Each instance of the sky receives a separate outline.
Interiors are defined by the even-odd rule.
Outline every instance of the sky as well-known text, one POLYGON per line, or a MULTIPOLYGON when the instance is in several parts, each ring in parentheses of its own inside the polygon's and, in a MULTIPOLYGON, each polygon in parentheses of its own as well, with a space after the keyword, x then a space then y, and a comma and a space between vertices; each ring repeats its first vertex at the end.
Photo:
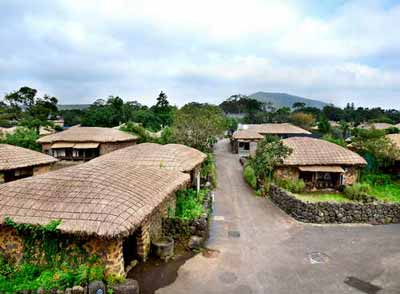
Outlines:
POLYGON ((357 106, 400 108, 400 1, 378 0, 300 0, 294 1, 276 0, 200 0, 112 0, 0 0, 0 97, 25 85, 37 89, 41 95, 45 93, 57 97, 62 104, 92 103, 96 99, 116 95, 126 100, 135 100, 151 106, 161 90, 166 92, 171 103, 179 106, 192 101, 219 103, 231 95, 239 93, 250 94, 258 91, 283 92, 321 100, 341 106, 353 101, 357 106))

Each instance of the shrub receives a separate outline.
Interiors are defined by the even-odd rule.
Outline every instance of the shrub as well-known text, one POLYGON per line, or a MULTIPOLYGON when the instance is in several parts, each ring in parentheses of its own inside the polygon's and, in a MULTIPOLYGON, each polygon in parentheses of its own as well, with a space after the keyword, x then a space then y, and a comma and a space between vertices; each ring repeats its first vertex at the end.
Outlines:
POLYGON ((32 129, 30 129, 23 127, 18 127, 15 132, 16 133, 7 134, 5 138, 6 139, 0 140, 0 143, 8 144, 30 149, 37 151, 41 151, 41 145, 37 143, 36 142, 36 141, 39 137, 36 131, 32 129))
POLYGON ((376 174, 370 173, 362 176, 362 181, 374 186, 377 185, 387 185, 391 184, 391 176, 386 174, 376 174))
POLYGON ((217 182, 216 169, 215 159, 212 153, 207 153, 207 157, 202 166, 201 172, 201 176, 204 178, 205 178, 211 182, 212 187, 216 188, 215 187, 217 186, 217 182))
POLYGON ((254 169, 249 165, 246 165, 244 169, 243 174, 245 180, 253 189, 257 189, 257 180, 254 169))
POLYGON ((371 186, 367 183, 356 183, 350 186, 346 186, 344 190, 344 195, 349 199, 357 201, 367 202, 371 202, 375 199, 374 198, 368 195, 371 191, 371 186))
POLYGON ((176 193, 176 206, 175 217, 182 219, 194 219, 201 216, 205 211, 203 205, 203 201, 205 196, 208 192, 208 190, 202 190, 198 193, 192 189, 188 189, 186 190, 181 190, 176 193))
POLYGON ((282 188, 287 190, 293 193, 300 193, 304 192, 306 186, 304 181, 301 179, 296 179, 292 180, 286 179, 275 179, 276 184, 282 188))

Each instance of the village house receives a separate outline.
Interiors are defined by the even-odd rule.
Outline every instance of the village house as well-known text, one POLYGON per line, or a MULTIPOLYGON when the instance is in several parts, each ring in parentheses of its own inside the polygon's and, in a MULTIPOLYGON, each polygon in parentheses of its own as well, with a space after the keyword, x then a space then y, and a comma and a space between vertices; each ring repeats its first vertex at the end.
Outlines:
MULTIPOLYGON (((104 261, 107 274, 125 275, 127 266, 135 259, 146 260, 149 253, 151 243, 162 236, 162 220, 175 210, 175 191, 190 186, 190 174, 180 171, 191 169, 199 164, 198 159, 193 159, 190 149, 175 146, 176 153, 170 152, 157 162, 164 160, 166 168, 150 165, 135 165, 134 161, 147 161, 132 149, 133 156, 118 154, 122 160, 115 160, 111 158, 104 160, 96 159, 86 163, 35 177, 20 180, 0 187, 0 223, 4 223, 4 219, 8 217, 18 224, 47 224, 53 220, 61 220, 59 228, 65 238, 68 238, 91 254, 96 255, 104 261)), ((0 225, 0 250, 17 260, 23 255, 22 238, 12 229, 4 225, 0 225)), ((151 149, 151 145, 146 144, 141 150, 151 149)))
POLYGON ((86 161, 121 148, 127 147, 136 143, 138 137, 116 129, 95 127, 72 127, 67 130, 57 133, 39 138, 37 142, 42 145, 42 151, 59 159, 64 160, 73 160, 86 161))
POLYGON ((386 130, 392 128, 397 128, 397 125, 395 125, 388 123, 364 123, 359 126, 359 128, 371 130, 371 129, 382 130, 386 130))
POLYGON ((199 190, 200 186, 200 172, 202 164, 206 158, 205 154, 195 149, 179 144, 171 144, 163 145, 152 143, 142 143, 118 150, 96 159, 95 162, 106 162, 121 161, 133 166, 149 167, 153 167, 161 169, 174 170, 190 174, 192 184, 199 190))
POLYGON ((289 123, 269 123, 265 124, 256 124, 240 125, 237 131, 233 135, 231 141, 232 152, 237 153, 242 157, 246 157, 254 153, 257 145, 258 141, 262 140, 266 135, 272 135, 277 136, 281 138, 287 138, 295 136, 308 136, 312 134, 310 132, 299 127, 293 125, 289 123))
POLYGON ((20 147, 15 146, 6 144, 0 144, 0 184, 23 178, 41 174, 50 171, 51 166, 58 160, 50 156, 31 150, 20 147))
POLYGON ((284 144, 292 149, 292 153, 285 159, 282 165, 277 168, 274 173, 275 177, 283 179, 292 180, 303 179, 308 190, 321 189, 337 189, 342 185, 349 185, 354 184, 357 180, 360 169, 366 166, 367 162, 358 154, 338 145, 324 140, 307 137, 295 137, 282 140, 284 144))

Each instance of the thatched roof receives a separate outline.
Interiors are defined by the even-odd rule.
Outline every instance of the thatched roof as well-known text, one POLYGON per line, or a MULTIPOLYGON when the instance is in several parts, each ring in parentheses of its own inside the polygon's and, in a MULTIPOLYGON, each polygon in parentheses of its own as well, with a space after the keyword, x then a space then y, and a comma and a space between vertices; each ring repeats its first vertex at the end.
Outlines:
POLYGON ((20 147, 15 146, 6 144, 0 144, 0 171, 9 170, 27 167, 49 164, 56 162, 57 160, 56 158, 31 150, 20 147))
POLYGON ((360 124, 360 128, 366 129, 370 129, 383 130, 395 127, 397 127, 397 126, 392 124, 386 123, 366 123, 361 125, 360 124))
POLYGON ((186 185, 190 179, 188 174, 175 171, 170 171, 147 167, 134 167, 121 162, 104 162, 97 164, 91 162, 8 183, 0 186, 0 223, 4 223, 4 218, 9 217, 17 223, 46 224, 53 220, 62 220, 59 228, 62 232, 75 234, 90 235, 96 235, 109 238, 126 236, 135 230, 158 206, 178 189, 186 185))
POLYGON ((293 151, 284 161, 284 165, 299 166, 314 165, 312 166, 321 165, 366 165, 367 163, 360 155, 336 144, 324 140, 307 137, 294 137, 292 138, 284 139, 283 142, 286 146, 290 147, 293 151))
POLYGON ((394 144, 397 148, 400 148, 400 134, 389 134, 385 136, 390 139, 394 144))
POLYGON ((119 161, 131 166, 154 167, 160 169, 166 169, 184 172, 190 171, 203 162, 206 158, 205 154, 193 148, 178 144, 171 144, 163 145, 152 143, 143 143, 123 148, 92 160, 95 163, 119 161))
POLYGON ((134 141, 138 139, 138 137, 116 129, 111 128, 89 127, 74 127, 61 132, 39 138, 36 142, 43 144, 43 143, 66 142, 96 142, 100 143, 113 142, 119 142, 134 141))
POLYGON ((310 132, 301 128, 296 126, 289 123, 267 123, 265 124, 256 124, 248 125, 247 129, 264 135, 269 134, 283 135, 284 134, 311 134, 310 132))
POLYGON ((259 140, 264 138, 264 136, 254 131, 250 130, 238 130, 237 132, 236 130, 232 136, 233 139, 238 140, 259 140))

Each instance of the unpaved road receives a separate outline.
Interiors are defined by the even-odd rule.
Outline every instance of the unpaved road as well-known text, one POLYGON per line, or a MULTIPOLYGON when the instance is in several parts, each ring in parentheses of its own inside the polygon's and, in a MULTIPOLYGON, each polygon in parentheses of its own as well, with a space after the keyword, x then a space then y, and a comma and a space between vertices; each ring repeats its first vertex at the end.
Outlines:
POLYGON ((307 294, 316 293, 379 293, 400 293, 400 225, 373 226, 367 225, 314 225, 298 223, 275 206, 268 200, 256 197, 242 179, 242 171, 237 155, 231 154, 228 149, 228 142, 224 140, 217 144, 216 149, 218 176, 218 187, 215 193, 215 208, 211 231, 211 236, 207 246, 220 252, 210 257, 205 257, 200 254, 189 260, 179 269, 177 280, 172 284, 156 292, 165 294, 196 293, 208 294, 217 293, 235 293, 239 294, 254 293, 303 293, 307 294), (354 277, 361 280, 356 288, 343 282, 349 277, 354 277))

